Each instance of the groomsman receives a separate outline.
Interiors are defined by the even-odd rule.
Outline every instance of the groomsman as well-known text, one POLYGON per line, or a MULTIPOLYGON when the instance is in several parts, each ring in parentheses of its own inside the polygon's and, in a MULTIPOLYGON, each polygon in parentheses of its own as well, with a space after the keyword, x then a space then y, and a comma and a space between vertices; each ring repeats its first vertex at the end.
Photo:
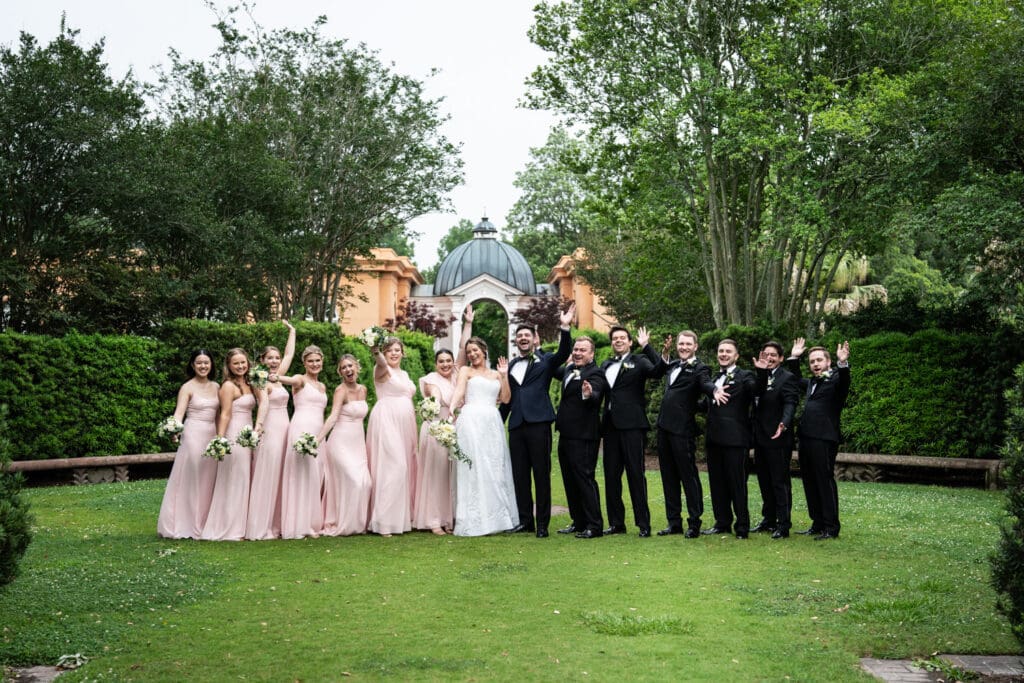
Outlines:
POLYGON ((595 476, 600 440, 600 404, 607 387, 605 376, 593 361, 595 345, 591 337, 579 336, 573 346, 571 363, 559 369, 556 375, 562 382, 562 392, 555 425, 559 433, 558 457, 572 523, 558 533, 575 533, 576 538, 588 539, 602 536, 602 522, 599 491, 595 476))
MULTIPOLYGON (((799 442, 798 456, 809 515, 812 523, 810 528, 799 533, 813 535, 816 541, 838 538, 840 530, 837 489, 834 470, 840 435, 840 417, 850 390, 849 343, 845 341, 837 347, 835 369, 829 351, 821 346, 810 348, 808 359, 813 378, 798 380, 806 396, 804 409, 797 431, 799 442)), ((800 377, 799 358, 804 350, 804 339, 796 339, 788 365, 800 377)))
POLYGON ((676 339, 677 359, 669 363, 668 354, 671 338, 666 339, 661 357, 651 348, 646 328, 640 328, 637 334, 645 355, 653 364, 652 379, 667 375, 657 423, 657 449, 668 524, 658 535, 683 534, 686 539, 699 537, 703 510, 703 492, 695 457, 698 429, 695 419, 698 400, 702 394, 712 396, 716 387, 711 382, 709 368, 697 358, 698 340, 696 333, 689 330, 680 331, 676 339), (687 510, 687 526, 685 533, 682 524, 681 493, 685 495, 687 510))
POLYGON ((753 361, 756 368, 756 385, 753 429, 756 473, 762 498, 762 520, 750 531, 755 532, 772 532, 772 539, 788 538, 791 527, 791 507, 792 499, 790 469, 791 455, 794 447, 791 427, 799 397, 798 378, 780 365, 783 358, 783 347, 778 343, 770 340, 762 346, 759 357, 753 361))
MULTIPOLYGON (((624 327, 611 327, 609 336, 615 356, 600 366, 608 384, 602 417, 603 461, 606 491, 606 505, 609 527, 603 531, 607 534, 625 533, 625 510, 622 498, 622 476, 625 471, 639 537, 650 537, 651 529, 644 461, 644 455, 649 424, 646 414, 645 380, 653 373, 653 363, 646 356, 629 354, 633 337, 624 327)), ((645 331, 641 346, 649 342, 645 331)))
POLYGON ((549 394, 550 383, 559 367, 569 358, 572 342, 569 330, 575 314, 575 302, 566 311, 560 314, 560 340, 556 353, 548 354, 537 348, 538 341, 534 329, 527 325, 520 325, 515 331, 514 342, 520 355, 509 363, 509 381, 511 392, 510 402, 501 407, 502 416, 508 418, 510 456, 520 524, 513 528, 512 532, 535 532, 538 538, 547 537, 551 511, 551 485, 550 481, 552 438, 551 424, 556 418, 549 394), (534 514, 534 489, 536 493, 536 518, 534 514))
POLYGON ((746 463, 750 446, 750 411, 756 386, 754 373, 737 367, 738 347, 732 339, 724 339, 718 344, 717 357, 720 369, 714 383, 715 387, 707 418, 706 449, 709 485, 715 522, 714 526, 701 533, 706 534, 729 533, 732 528, 739 539, 747 538, 750 530, 748 504, 746 463))

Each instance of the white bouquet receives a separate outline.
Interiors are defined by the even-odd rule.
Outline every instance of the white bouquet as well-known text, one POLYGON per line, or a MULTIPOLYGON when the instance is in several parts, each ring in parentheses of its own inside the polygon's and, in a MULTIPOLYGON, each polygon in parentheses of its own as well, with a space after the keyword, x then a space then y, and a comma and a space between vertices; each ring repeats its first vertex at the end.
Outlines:
POLYGON ((250 425, 244 425, 239 431, 235 440, 235 444, 245 448, 255 448, 259 445, 260 439, 259 433, 250 425))
POLYGON ((433 396, 429 396, 422 399, 417 406, 417 413, 423 422, 430 422, 435 420, 439 417, 441 407, 438 398, 433 396))
POLYGON ((471 469, 472 465, 472 461, 461 449, 458 443, 457 435, 454 424, 448 421, 437 421, 431 423, 428 428, 429 434, 435 438, 440 444, 448 449, 449 453, 449 459, 454 461, 465 462, 471 469))
POLYGON ((359 336, 360 341, 369 347, 377 347, 379 350, 388 336, 390 336, 388 331, 378 326, 373 326, 363 330, 359 336))
POLYGON ((184 428, 183 423, 178 420, 173 415, 168 417, 158 425, 157 431, 158 435, 169 438, 181 434, 184 428))
POLYGON ((318 457, 318 447, 316 437, 312 434, 307 432, 303 432, 292 446, 296 453, 306 456, 318 457))
POLYGON ((231 442, 224 437, 218 436, 211 440, 205 450, 203 456, 211 458, 221 462, 225 456, 230 453, 231 447, 231 442))
POLYGON ((269 378, 269 369, 265 366, 261 364, 253 365, 248 372, 248 379, 251 386, 260 389, 265 388, 269 378))

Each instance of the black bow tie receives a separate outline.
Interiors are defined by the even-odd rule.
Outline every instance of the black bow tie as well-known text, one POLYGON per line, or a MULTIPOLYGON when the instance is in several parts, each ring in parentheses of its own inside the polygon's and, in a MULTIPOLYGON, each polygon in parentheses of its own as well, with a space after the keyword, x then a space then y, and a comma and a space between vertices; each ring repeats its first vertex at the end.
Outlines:
POLYGON ((613 361, 617 363, 622 362, 626 357, 625 355, 621 355, 621 356, 618 355, 614 357, 613 361))

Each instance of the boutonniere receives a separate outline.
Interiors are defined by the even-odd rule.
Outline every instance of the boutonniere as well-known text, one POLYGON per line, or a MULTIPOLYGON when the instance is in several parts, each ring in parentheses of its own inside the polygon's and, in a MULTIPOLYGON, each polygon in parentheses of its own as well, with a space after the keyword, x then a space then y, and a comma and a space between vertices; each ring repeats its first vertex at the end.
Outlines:
POLYGON ((773 389, 774 384, 775 380, 774 376, 769 376, 767 383, 767 391, 772 391, 773 389))
POLYGON ((831 377, 833 373, 832 369, 830 369, 823 372, 819 375, 819 377, 822 381, 826 381, 831 378, 831 377))
POLYGON ((632 361, 627 359, 623 361, 622 366, 625 369, 631 369, 635 367, 635 363, 632 361))
POLYGON ((577 368, 573 369, 570 376, 572 380, 579 380, 581 377, 581 371, 577 368))
POLYGON ((726 383, 729 384, 733 384, 734 382, 735 371, 729 371, 726 375, 726 383))
POLYGON ((697 362, 697 358, 696 357, 692 357, 686 361, 685 362, 685 366, 689 368, 691 368, 695 366, 697 362))

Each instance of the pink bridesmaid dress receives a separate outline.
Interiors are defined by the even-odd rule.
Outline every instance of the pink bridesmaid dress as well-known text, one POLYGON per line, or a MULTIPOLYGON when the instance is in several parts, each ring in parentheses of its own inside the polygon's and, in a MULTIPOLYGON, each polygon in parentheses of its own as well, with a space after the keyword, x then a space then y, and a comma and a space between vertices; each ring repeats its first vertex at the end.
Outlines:
POLYGON ((169 538, 199 538, 207 520, 217 475, 217 462, 202 455, 207 445, 216 435, 216 420, 219 401, 218 397, 204 398, 193 394, 189 399, 182 433, 159 513, 157 525, 158 536, 169 538))
POLYGON ((367 431, 367 444, 369 471, 373 482, 369 531, 380 534, 396 534, 411 530, 412 506, 415 479, 416 419, 412 401, 416 388, 406 371, 389 369, 389 379, 382 383, 374 382, 378 400, 370 414, 367 431))
MULTIPOLYGON (((452 491, 451 483, 452 469, 447 449, 428 433, 429 423, 425 422, 421 425, 417 458, 417 473, 414 512, 412 527, 420 529, 453 528, 452 491)), ((425 395, 425 385, 429 384, 438 388, 441 408, 439 419, 444 420, 450 416, 450 402, 456 386, 451 379, 446 379, 434 371, 419 379, 420 392, 425 395)))
MULTIPOLYGON (((217 476, 210 511, 201 535, 202 540, 238 541, 243 539, 245 533, 249 496, 252 453, 250 449, 233 444, 230 452, 217 465, 217 476)), ((226 437, 233 442, 242 426, 253 424, 252 414, 256 398, 251 394, 245 394, 233 401, 226 437)))
POLYGON ((325 512, 324 535, 341 536, 366 533, 368 523, 372 483, 368 467, 366 443, 364 438, 363 421, 369 411, 366 400, 348 401, 340 410, 338 419, 326 443, 325 466, 324 506, 325 512))
POLYGON ((288 445, 289 418, 287 409, 290 393, 282 386, 268 386, 268 409, 264 418, 263 435, 254 455, 254 466, 249 501, 249 508, 245 538, 252 540, 266 540, 279 538, 281 534, 281 486, 284 460, 288 445))
POLYGON ((296 539, 306 537, 317 538, 323 530, 323 510, 321 498, 322 466, 318 461, 324 456, 322 452, 316 457, 302 455, 294 451, 292 444, 305 432, 317 436, 323 426, 328 395, 309 383, 294 393, 293 400, 295 408, 288 431, 287 444, 281 488, 281 538, 296 539))

